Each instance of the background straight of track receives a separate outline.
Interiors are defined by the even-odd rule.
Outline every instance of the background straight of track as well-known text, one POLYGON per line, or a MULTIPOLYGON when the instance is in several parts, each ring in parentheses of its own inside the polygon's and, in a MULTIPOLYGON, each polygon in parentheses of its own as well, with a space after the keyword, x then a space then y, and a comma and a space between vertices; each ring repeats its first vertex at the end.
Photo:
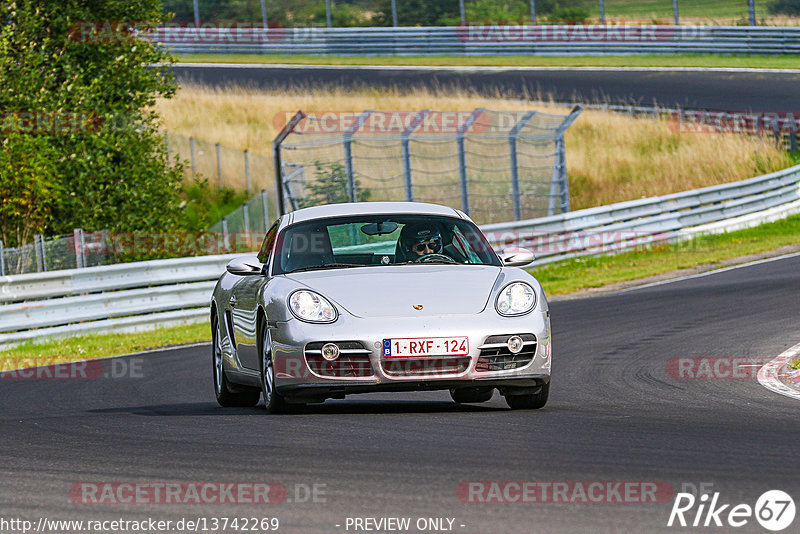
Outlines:
POLYGON ((731 111, 783 112, 800 110, 800 72, 768 72, 703 70, 567 69, 464 68, 456 69, 371 67, 367 68, 350 67, 241 65, 237 66, 203 65, 178 66, 172 68, 181 83, 192 82, 218 87, 233 84, 260 88, 319 87, 399 87, 405 89, 417 87, 450 87, 473 90, 486 95, 500 93, 513 97, 551 98, 558 101, 589 102, 604 102, 616 104, 633 104, 731 111))
MULTIPOLYGON (((143 356, 143 378, 87 380, 0 380, 0 448, 0 499, 3 517, 116 518, 207 516, 278 516, 285 532, 336 532, 346 516, 455 516, 456 532, 475 533, 674 531, 665 527, 671 504, 645 505, 572 504, 464 504, 455 497, 457 483, 470 480, 664 480, 679 491, 682 483, 712 482, 725 503, 751 503, 766 489, 781 489, 800 498, 797 401, 767 391, 754 380, 672 380, 665 373, 666 361, 677 356, 774 356, 800 341, 800 256, 713 275, 609 296, 552 303, 554 378, 550 404, 541 412, 509 411, 498 396, 485 405, 457 406, 443 393, 356 396, 311 407, 297 415, 269 416, 262 409, 221 409, 213 400, 208 347, 179 349, 143 356), (285 503, 274 506, 83 506, 70 503, 66 493, 76 481, 278 481, 292 489, 294 484, 327 484, 327 503, 285 503)), ((741 532, 758 531, 753 522, 741 532)))

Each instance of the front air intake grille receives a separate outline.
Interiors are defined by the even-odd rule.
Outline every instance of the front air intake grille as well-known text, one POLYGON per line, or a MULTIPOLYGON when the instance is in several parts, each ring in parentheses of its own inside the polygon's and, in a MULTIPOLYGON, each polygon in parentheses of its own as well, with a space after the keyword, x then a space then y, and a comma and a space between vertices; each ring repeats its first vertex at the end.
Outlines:
POLYGON ((535 335, 531 334, 507 334, 505 335, 496 335, 488 337, 480 347, 480 353, 478 361, 476 365, 476 371, 489 372, 512 370, 526 366, 532 361, 536 353, 537 347, 537 341, 535 335), (507 341, 512 335, 517 335, 523 339, 523 349, 518 353, 514 354, 507 348, 507 341))
POLYGON ((381 362, 382 369, 387 376, 400 377, 428 377, 459 374, 466 372, 472 360, 467 356, 461 357, 421 358, 403 358, 383 359, 381 362))
POLYGON ((313 342, 306 345, 304 353, 308 367, 314 373, 320 376, 335 378, 352 378, 369 377, 374 375, 370 359, 370 352, 360 342, 354 341, 335 342, 324 341, 320 342, 313 342), (328 343, 335 343, 340 349, 340 355, 336 360, 330 361, 324 359, 321 354, 322 347, 328 343))

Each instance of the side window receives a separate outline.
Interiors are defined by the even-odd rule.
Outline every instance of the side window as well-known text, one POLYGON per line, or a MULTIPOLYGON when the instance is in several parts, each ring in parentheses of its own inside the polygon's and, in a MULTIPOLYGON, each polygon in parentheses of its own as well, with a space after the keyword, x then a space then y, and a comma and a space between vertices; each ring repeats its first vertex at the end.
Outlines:
POLYGON ((277 220, 268 231, 263 241, 257 257, 262 264, 267 264, 269 261, 271 252, 273 250, 277 234, 278 226, 277 220))

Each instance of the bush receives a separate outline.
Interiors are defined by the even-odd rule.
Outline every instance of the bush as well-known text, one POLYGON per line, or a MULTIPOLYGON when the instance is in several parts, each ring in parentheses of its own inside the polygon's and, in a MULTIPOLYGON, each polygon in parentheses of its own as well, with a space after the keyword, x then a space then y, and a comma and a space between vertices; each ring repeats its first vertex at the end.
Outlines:
POLYGON ((15 247, 30 242, 35 234, 42 232, 50 220, 54 202, 58 195, 58 185, 54 179, 56 165, 54 152, 44 139, 22 134, 8 136, 2 142, 0 153, 0 237, 5 247, 15 247))
MULTIPOLYGON (((115 21, 147 22, 136 29, 155 28, 164 19, 160 0, 106 0, 102 2, 30 0, 23 2, 3 2, 0 6, 0 68, 0 109, 49 115, 65 112, 92 117, 88 122, 80 121, 60 130, 53 128, 28 129, 18 134, 0 130, 0 141, 5 161, 20 159, 18 165, 29 165, 30 176, 43 175, 41 159, 34 152, 47 153, 52 164, 47 173, 48 188, 55 196, 47 201, 53 215, 45 220, 45 232, 52 234, 68 233, 78 226, 90 231, 105 229, 116 231, 163 231, 175 228, 180 217, 180 187, 183 171, 181 165, 172 165, 166 156, 157 116, 151 111, 157 97, 171 97, 177 88, 168 67, 172 60, 166 50, 130 34, 118 33, 106 34, 101 39, 79 23, 90 21, 110 21, 104 28, 118 28, 115 21)), ((3 182, 10 180, 10 174, 3 174, 3 182)), ((15 187, 11 181, 3 187, 15 187)))
POLYGON ((547 20, 552 23, 575 24, 585 24, 590 17, 590 13, 587 9, 578 6, 564 7, 557 5, 549 15, 547 20))
MULTIPOLYGON (((301 208, 305 207, 329 204, 350 202, 348 191, 348 182, 345 167, 341 163, 335 162, 326 166, 315 160, 315 180, 305 183, 306 196, 298 202, 301 208)), ((360 202, 368 201, 371 195, 370 189, 362 188, 359 181, 355 178, 356 194, 356 199, 360 202)))
POLYGON ((774 0, 768 3, 768 11, 772 14, 780 14, 794 16, 800 16, 800 0, 774 0))

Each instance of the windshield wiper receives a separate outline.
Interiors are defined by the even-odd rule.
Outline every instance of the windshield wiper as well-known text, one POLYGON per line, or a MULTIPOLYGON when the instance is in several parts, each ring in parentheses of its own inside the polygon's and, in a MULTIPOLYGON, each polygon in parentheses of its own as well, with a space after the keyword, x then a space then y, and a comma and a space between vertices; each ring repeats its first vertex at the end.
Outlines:
POLYGON ((331 264, 321 265, 304 267, 290 271, 288 274, 311 271, 320 270, 333 269, 350 268, 363 267, 363 265, 350 264, 340 263, 333 263, 331 264))

